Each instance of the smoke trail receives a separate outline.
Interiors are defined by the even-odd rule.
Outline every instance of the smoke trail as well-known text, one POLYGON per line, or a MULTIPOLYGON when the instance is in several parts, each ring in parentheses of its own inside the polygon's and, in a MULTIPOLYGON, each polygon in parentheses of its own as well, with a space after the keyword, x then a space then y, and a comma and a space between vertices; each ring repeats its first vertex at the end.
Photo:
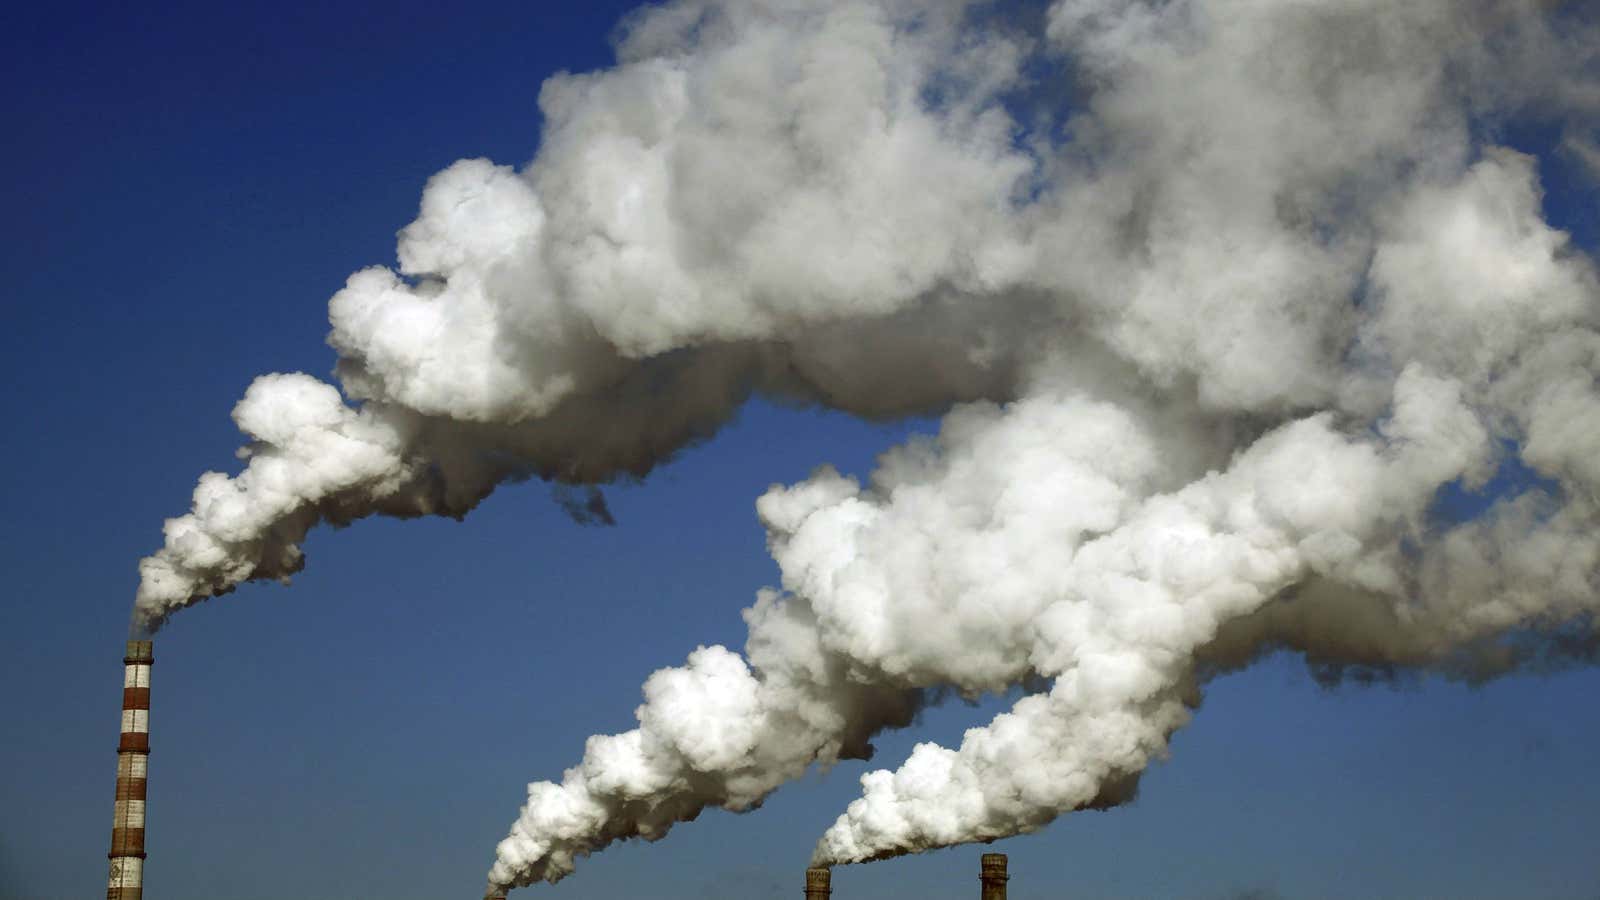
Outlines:
POLYGON ((1012 350, 1049 304, 1021 296, 974 308, 975 293, 1008 280, 1024 252, 1008 198, 1032 163, 1012 145, 991 68, 1015 68, 1022 52, 1010 38, 966 39, 957 5, 916 16, 919 39, 901 49, 888 11, 871 4, 720 9, 675 6, 638 19, 611 73, 553 78, 540 94, 547 136, 538 158, 521 174, 479 159, 460 162, 430 180, 419 217, 399 235, 399 268, 356 272, 330 303, 331 335, 348 407, 334 388, 304 375, 267 375, 253 385, 233 416, 250 441, 243 473, 203 475, 190 514, 167 522, 164 548, 142 562, 136 616, 155 627, 176 610, 250 579, 285 578, 303 565, 298 545, 311 525, 370 515, 463 515, 502 481, 536 475, 581 483, 646 472, 671 452, 714 432, 754 388, 875 417, 944 410, 953 400, 1010 395, 1018 362, 1012 350), (938 111, 923 107, 922 88, 951 64, 983 79, 951 86, 938 111), (682 46, 693 39, 724 46, 698 62, 682 46), (820 29, 805 49, 789 46, 794 28, 820 29))
POLYGON ((658 838, 709 805, 743 811, 812 766, 868 756, 873 733, 905 724, 934 693, 1029 692, 954 749, 924 743, 897 769, 864 775, 862 794, 820 840, 813 861, 829 865, 1032 831, 1072 809, 1118 803, 1193 711, 1207 677, 1287 646, 1320 667, 1430 667, 1476 679, 1546 659, 1592 656, 1600 563, 1600 285, 1591 260, 1544 220, 1536 160, 1496 143, 1508 122, 1541 121, 1582 164, 1600 115, 1600 35, 1589 9, 1532 0, 1065 0, 1034 4, 892 0, 682 0, 636 13, 622 30, 616 68, 546 82, 544 144, 523 171, 467 160, 435 176, 399 243, 398 268, 358 271, 329 305, 340 390, 303 374, 263 376, 233 413, 250 440, 239 475, 203 475, 190 514, 167 522, 165 547, 144 561, 135 617, 155 628, 176 610, 252 579, 289 577, 310 527, 373 515, 463 515, 500 483, 541 476, 571 500, 614 476, 641 476, 678 449, 712 435, 753 391, 876 418, 941 412, 940 434, 889 450, 865 486, 826 469, 757 503, 783 583, 757 595, 744 654, 707 646, 646 681, 637 730, 593 738, 560 783, 536 782, 489 875, 499 887, 563 878, 581 857, 626 837, 658 838), (1438 515, 1440 491, 1481 491, 1497 471, 1532 473, 1467 522, 1438 515))
POLYGON ((600 489, 592 485, 586 487, 581 492, 567 485, 556 484, 552 492, 553 498, 562 509, 576 524, 613 526, 617 523, 600 489))

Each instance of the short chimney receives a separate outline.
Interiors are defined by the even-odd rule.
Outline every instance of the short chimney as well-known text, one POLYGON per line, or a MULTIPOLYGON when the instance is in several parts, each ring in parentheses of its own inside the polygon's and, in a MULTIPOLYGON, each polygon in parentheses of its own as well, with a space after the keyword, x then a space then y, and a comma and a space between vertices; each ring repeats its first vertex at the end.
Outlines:
POLYGON ((1007 855, 999 853, 986 853, 981 856, 981 900, 1006 900, 1008 875, 1007 870, 1007 855))
POLYGON ((828 900, 831 894, 831 870, 824 867, 813 867, 806 870, 805 895, 805 900, 828 900))

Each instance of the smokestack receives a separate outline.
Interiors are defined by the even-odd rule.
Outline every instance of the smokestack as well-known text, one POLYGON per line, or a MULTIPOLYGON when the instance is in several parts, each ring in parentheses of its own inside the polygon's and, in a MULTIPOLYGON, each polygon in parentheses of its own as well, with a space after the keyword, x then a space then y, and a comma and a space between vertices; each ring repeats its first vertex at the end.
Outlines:
POLYGON ((1007 870, 1007 855, 1000 853, 986 853, 981 856, 981 900, 1006 900, 1008 875, 1007 870))
POLYGON ((506 900, 507 892, 504 888, 496 888, 488 891, 485 895, 484 900, 506 900))
POLYGON ((828 900, 831 894, 831 869, 824 867, 807 868, 804 900, 828 900))
POLYGON ((119 740, 114 822, 109 857, 111 861, 107 895, 107 900, 142 900, 142 870, 145 857, 145 814, 147 763, 149 750, 148 725, 151 667, 153 663, 152 641, 129 641, 126 646, 121 733, 119 740))

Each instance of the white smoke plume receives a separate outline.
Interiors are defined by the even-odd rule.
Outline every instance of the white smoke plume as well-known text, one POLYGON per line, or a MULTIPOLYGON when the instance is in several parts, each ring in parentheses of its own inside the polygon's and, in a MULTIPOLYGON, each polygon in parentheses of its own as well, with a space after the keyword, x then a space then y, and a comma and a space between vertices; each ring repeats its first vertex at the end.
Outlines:
POLYGON ((815 864, 845 863, 1033 831, 1072 809, 1120 803, 1197 705, 1206 678, 1286 646, 1325 671, 1427 667, 1470 678, 1593 652, 1600 601, 1600 282, 1590 257, 1544 219, 1537 159, 1501 144, 1517 122, 1554 130, 1581 161, 1600 122, 1600 31, 1585 4, 1506 0, 1062 0, 1047 4, 895 0, 682 0, 640 10, 621 28, 616 68, 547 81, 543 146, 523 170, 464 160, 434 177, 399 243, 399 267, 358 271, 329 305, 340 390, 304 374, 263 376, 234 411, 249 440, 242 473, 203 475, 190 514, 167 522, 165 547, 144 562, 135 616, 144 626, 247 580, 290 576, 308 528, 373 515, 463 515, 500 483, 537 476, 605 508, 590 486, 651 467, 718 428, 753 391, 875 418, 942 412, 940 434, 888 450, 865 486, 826 468, 757 502, 783 581, 748 608, 745 652, 706 646, 646 681, 637 730, 593 738, 560 782, 536 782, 490 873, 491 887, 562 879, 581 857, 627 837, 657 838, 710 805, 744 811, 811 767, 869 755, 872 734, 906 724, 935 693, 1025 692, 1013 708, 949 748, 924 743, 897 769, 864 775, 863 792, 816 845, 815 864), (1484 491, 1499 471, 1486 513, 1458 522, 1437 513, 1441 491, 1484 491))

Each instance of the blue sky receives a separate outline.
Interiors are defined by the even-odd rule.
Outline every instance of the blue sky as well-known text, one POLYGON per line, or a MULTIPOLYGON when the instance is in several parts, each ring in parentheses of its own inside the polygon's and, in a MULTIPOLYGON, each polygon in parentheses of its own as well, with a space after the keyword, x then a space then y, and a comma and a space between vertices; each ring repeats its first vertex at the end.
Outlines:
MULTIPOLYGON (((32 9, 0 34, 6 122, 4 394, 7 511, 0 550, 9 582, 0 659, 14 699, 0 755, 0 898, 92 896, 103 884, 113 784, 121 651, 139 558, 159 545, 161 519, 182 512, 198 472, 231 466, 239 439, 227 413, 256 373, 330 370, 325 301, 352 269, 393 260, 393 233, 410 219, 426 177, 461 156, 521 164, 538 146, 537 85, 552 72, 607 64, 607 31, 629 3, 348 7, 333 12, 269 5, 168 5, 159 10, 60 4, 32 9)), ((373 521, 311 537, 308 569, 291 588, 256 584, 179 616, 156 644, 147 881, 152 897, 473 897, 530 779, 554 778, 578 758, 586 735, 629 727, 643 677, 703 643, 742 643, 741 609, 775 576, 752 505, 769 483, 796 481, 821 462, 864 473, 875 454, 926 422, 884 426, 757 403, 724 433, 640 484, 611 492, 617 528, 577 528, 535 483, 504 489, 464 523, 373 521)), ((1130 808, 1067 817, 1039 835, 1009 840, 1015 900, 1043 898, 1420 897, 1592 898, 1600 894, 1592 821, 1600 790, 1592 774, 1600 674, 1586 669, 1471 688, 1426 678, 1386 687, 1319 689, 1296 660, 1278 658, 1219 682, 1130 808)), ((748 817, 711 811, 658 844, 619 846, 585 863, 571 881, 523 893, 576 898, 794 897, 813 841, 856 792, 861 763, 788 786, 748 817)), ((979 847, 837 871, 840 899, 973 897, 979 847)), ((1595 247, 1595 193, 1557 154, 1544 154, 1549 215, 1595 247)), ((883 737, 879 764, 898 764, 917 739, 955 740, 999 705, 940 707, 910 731, 883 737)), ((1549 149, 1553 136, 1528 132, 1524 149, 1549 149)))

